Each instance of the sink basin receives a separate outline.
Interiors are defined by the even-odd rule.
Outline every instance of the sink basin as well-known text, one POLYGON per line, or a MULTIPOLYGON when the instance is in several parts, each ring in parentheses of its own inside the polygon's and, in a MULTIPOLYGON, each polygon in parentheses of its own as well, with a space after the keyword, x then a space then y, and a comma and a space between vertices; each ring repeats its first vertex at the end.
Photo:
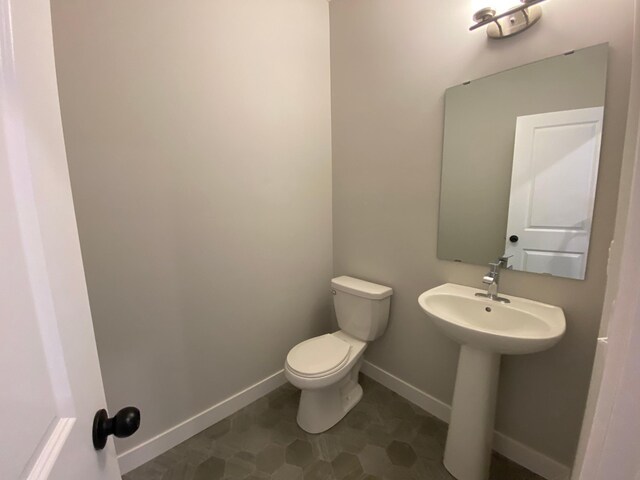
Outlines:
POLYGON ((453 284, 445 284, 425 292, 419 296, 418 303, 439 329, 452 339, 461 344, 449 427, 444 457, 444 465, 457 480, 488 480, 489 473, 500 361, 502 354, 523 354, 539 352, 550 348, 560 340, 566 329, 565 317, 561 308, 517 297, 505 296, 511 303, 502 303, 474 295, 485 291, 469 287, 453 284))
POLYGON ((501 354, 526 354, 546 350, 558 342, 564 334, 566 326, 564 314, 561 308, 517 297, 507 296, 511 303, 504 304, 485 298, 475 296, 475 292, 483 292, 474 288, 452 284, 445 284, 425 292, 418 299, 419 304, 424 311, 445 334, 462 345, 467 345, 501 354))

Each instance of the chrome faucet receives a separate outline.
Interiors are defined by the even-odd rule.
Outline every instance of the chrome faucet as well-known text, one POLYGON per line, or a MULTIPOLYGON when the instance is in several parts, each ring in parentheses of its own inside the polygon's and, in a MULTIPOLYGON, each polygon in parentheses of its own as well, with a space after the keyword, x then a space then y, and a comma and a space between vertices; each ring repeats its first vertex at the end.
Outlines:
POLYGON ((488 285, 487 293, 476 293, 475 295, 479 297, 489 298, 490 299, 502 303, 510 303, 509 299, 499 296, 498 292, 499 288, 500 268, 508 268, 508 257, 500 257, 496 263, 490 263, 490 271, 483 277, 482 282, 488 285))

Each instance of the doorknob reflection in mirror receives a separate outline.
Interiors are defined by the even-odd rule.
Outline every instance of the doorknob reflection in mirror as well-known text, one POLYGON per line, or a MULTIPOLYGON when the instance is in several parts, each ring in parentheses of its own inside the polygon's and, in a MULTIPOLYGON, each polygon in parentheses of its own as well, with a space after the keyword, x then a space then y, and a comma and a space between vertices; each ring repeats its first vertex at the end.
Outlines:
POLYGON ((140 412, 138 408, 130 406, 122 409, 113 417, 109 418, 106 409, 101 409, 95 414, 94 419, 92 433, 93 443, 95 450, 100 450, 104 448, 106 444, 108 436, 112 434, 119 438, 125 438, 134 434, 138 429, 140 425, 140 412))

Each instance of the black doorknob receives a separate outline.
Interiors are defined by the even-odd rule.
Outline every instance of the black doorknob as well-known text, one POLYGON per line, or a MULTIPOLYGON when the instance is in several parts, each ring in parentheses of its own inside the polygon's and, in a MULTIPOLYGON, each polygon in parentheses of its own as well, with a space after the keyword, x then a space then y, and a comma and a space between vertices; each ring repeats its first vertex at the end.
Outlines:
POLYGON ((138 408, 130 406, 122 409, 113 417, 109 418, 106 409, 101 409, 95 414, 94 419, 92 433, 93 443, 95 450, 100 450, 104 448, 106 444, 108 436, 112 434, 119 438, 129 437, 137 431, 140 425, 140 412, 138 408))
POLYGON ((509 237, 509 241, 512 243, 515 243, 519 241, 519 237, 516 235, 512 235, 509 237))

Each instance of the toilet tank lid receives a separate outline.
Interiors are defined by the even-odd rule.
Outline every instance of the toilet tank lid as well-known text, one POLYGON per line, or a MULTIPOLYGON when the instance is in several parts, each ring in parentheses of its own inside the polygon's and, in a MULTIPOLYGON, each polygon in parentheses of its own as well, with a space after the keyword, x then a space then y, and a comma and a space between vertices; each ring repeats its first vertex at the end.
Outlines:
POLYGON ((341 291, 368 299, 383 299, 392 295, 393 291, 392 288, 347 276, 341 276, 333 279, 332 278, 331 285, 333 289, 341 291))

